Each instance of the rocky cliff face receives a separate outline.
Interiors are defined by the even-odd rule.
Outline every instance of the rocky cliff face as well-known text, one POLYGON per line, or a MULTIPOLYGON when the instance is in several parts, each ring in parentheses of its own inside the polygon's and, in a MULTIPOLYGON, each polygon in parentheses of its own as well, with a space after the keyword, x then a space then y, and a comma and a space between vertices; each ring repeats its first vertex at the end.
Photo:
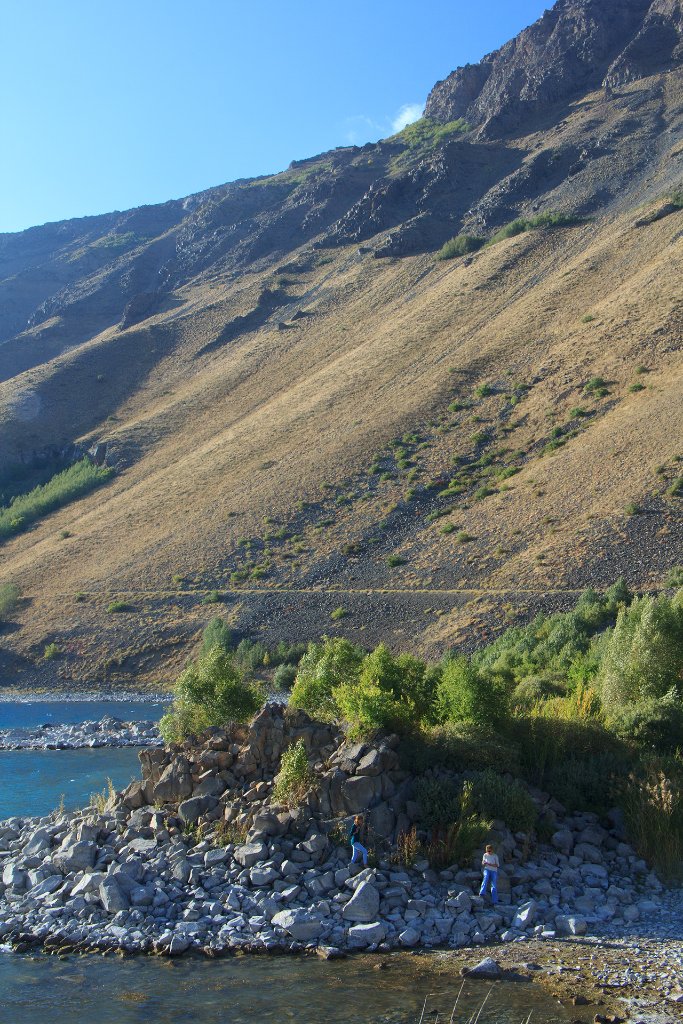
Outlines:
POLYGON ((604 83, 611 87, 678 65, 681 59, 682 11, 680 0, 575 0, 560 0, 536 22, 498 50, 484 57, 479 64, 457 69, 444 81, 437 83, 427 101, 425 115, 444 124, 462 117, 474 126, 485 127, 487 134, 494 136, 529 124, 534 115, 572 100, 604 83))

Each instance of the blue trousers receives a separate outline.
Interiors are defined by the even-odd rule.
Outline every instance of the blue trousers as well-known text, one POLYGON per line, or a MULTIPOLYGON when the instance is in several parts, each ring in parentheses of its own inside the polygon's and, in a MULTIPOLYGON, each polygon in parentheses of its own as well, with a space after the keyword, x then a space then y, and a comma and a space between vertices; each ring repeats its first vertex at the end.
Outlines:
POLYGON ((354 863, 356 860, 356 853, 358 852, 363 855, 363 860, 364 866, 367 866, 368 856, 368 852, 365 847, 361 845, 357 840, 352 846, 353 853, 352 854, 351 863, 354 863))
POLYGON ((497 904, 497 869, 484 868, 484 873, 479 895, 482 897, 485 893, 490 882, 492 903, 497 904))

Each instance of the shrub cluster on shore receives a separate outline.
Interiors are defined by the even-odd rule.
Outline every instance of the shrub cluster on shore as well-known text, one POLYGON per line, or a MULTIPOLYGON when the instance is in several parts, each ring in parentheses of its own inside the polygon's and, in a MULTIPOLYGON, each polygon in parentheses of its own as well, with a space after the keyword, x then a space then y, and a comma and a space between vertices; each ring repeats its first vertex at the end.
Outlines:
MULTIPOLYGON (((407 653, 395 655, 383 643, 370 652, 344 638, 327 638, 303 648, 282 646, 277 674, 293 682, 288 704, 324 721, 345 721, 351 736, 364 738, 384 729, 400 735, 403 765, 418 774, 434 766, 485 773, 489 792, 492 778, 508 772, 548 791, 569 808, 604 811, 616 805, 622 808, 629 831, 641 853, 666 873, 676 873, 683 860, 683 608, 683 594, 634 597, 620 580, 603 594, 588 590, 570 612, 537 616, 530 624, 508 628, 498 639, 468 657, 451 651, 436 665, 407 653)), ((207 629, 199 659, 179 677, 174 706, 161 724, 165 738, 175 740, 207 726, 247 720, 265 700, 265 690, 253 678, 255 646, 243 641, 233 652, 227 627, 214 619, 207 629)), ((476 805, 489 807, 491 817, 510 817, 520 812, 511 805, 513 789, 508 785, 495 807, 480 798, 476 805)), ((261 665, 276 662, 265 650, 257 652, 261 665)), ((452 821, 465 818, 461 808, 452 821)))

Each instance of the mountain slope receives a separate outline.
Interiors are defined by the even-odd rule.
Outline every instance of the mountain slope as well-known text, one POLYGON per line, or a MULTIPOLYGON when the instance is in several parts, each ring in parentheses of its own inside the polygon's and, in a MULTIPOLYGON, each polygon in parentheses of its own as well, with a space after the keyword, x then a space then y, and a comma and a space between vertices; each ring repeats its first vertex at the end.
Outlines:
POLYGON ((681 203, 669 200, 683 179, 683 82, 680 69, 680 4, 630 0, 617 20, 609 2, 564 2, 474 70, 462 69, 435 87, 426 107, 430 118, 377 145, 347 148, 294 164, 285 174, 222 186, 184 201, 41 228, 1 238, 0 469, 6 476, 94 444, 118 470, 112 482, 2 544, 2 578, 18 581, 27 597, 17 629, 3 638, 6 683, 31 674, 46 642, 56 642, 65 654, 42 667, 46 680, 157 678, 184 660, 188 641, 216 609, 200 602, 213 589, 228 595, 224 611, 243 632, 293 640, 332 631, 436 652, 455 642, 469 643, 534 608, 564 605, 584 586, 606 584, 623 572, 635 587, 657 586, 683 553, 676 480, 681 473, 681 203), (434 251, 460 231, 490 238, 508 220, 561 212, 560 226, 538 226, 456 259, 434 262, 434 251), (672 44, 651 57, 652 34, 672 44), (112 598, 124 600, 131 611, 107 613, 112 598))

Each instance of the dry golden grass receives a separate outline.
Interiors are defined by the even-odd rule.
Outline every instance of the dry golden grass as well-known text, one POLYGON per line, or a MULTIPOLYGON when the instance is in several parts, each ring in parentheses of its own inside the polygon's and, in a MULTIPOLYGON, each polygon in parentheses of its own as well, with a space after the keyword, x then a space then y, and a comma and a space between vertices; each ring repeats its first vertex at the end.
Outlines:
MULTIPOLYGON (((23 656, 57 633, 78 645, 70 672, 86 676, 103 652, 129 652, 131 673, 150 679, 182 662, 187 641, 213 611, 177 591, 227 589, 239 537, 262 536, 264 513, 291 522, 299 501, 319 502, 321 481, 353 482, 393 437, 438 420, 455 394, 470 398, 477 383, 490 382, 496 391, 444 434, 434 434, 419 463, 425 477, 446 471, 454 454, 471 452, 472 413, 478 413, 501 445, 535 452, 502 491, 480 501, 461 501, 449 519, 477 539, 466 546, 434 525, 403 532, 395 549, 407 565, 386 572, 386 553, 365 548, 332 583, 351 589, 459 589, 467 585, 480 594, 576 589, 602 548, 600 539, 626 530, 624 507, 663 489, 654 469, 680 455, 683 430, 680 281, 683 275, 683 210, 639 229, 632 210, 569 229, 525 234, 481 251, 472 258, 435 264, 430 255, 380 260, 351 248, 332 251, 333 261, 290 276, 292 302, 276 311, 266 325, 199 356, 233 318, 254 309, 261 289, 274 281, 272 269, 233 279, 198 279, 177 292, 178 305, 123 333, 113 328, 0 386, 0 408, 10 448, 28 448, 40 436, 69 437, 78 423, 84 437, 103 439, 129 455, 130 465, 106 487, 55 513, 0 550, 2 580, 17 581, 29 600, 21 615, 21 628, 6 644, 23 656), (537 446, 578 405, 596 413, 568 445, 540 459, 537 446), (531 386, 523 401, 501 419, 512 381, 531 386), (113 596, 130 595, 136 614, 111 616, 105 610, 113 596), (593 375, 606 379, 610 395, 598 402, 582 392, 593 375), (628 392, 638 364, 647 366, 643 392, 628 392), (181 588, 169 582, 175 573, 187 581, 181 588), (76 592, 98 595, 75 604, 76 592), (311 315, 291 321, 298 307, 311 315)), ((351 537, 372 527, 406 490, 405 479, 371 490, 367 501, 340 507, 328 533, 307 527, 298 573, 273 554, 276 571, 257 585, 309 589, 304 576, 351 537)), ((466 608, 456 602, 436 616, 406 614, 397 642, 435 650, 462 637, 499 605, 466 608)), ((642 586, 658 583, 644 559, 633 572, 642 586)), ((257 629, 246 596, 235 620, 257 629)), ((344 619, 343 629, 362 636, 363 614, 344 619)), ((320 606, 318 633, 330 629, 329 608, 320 606)))

